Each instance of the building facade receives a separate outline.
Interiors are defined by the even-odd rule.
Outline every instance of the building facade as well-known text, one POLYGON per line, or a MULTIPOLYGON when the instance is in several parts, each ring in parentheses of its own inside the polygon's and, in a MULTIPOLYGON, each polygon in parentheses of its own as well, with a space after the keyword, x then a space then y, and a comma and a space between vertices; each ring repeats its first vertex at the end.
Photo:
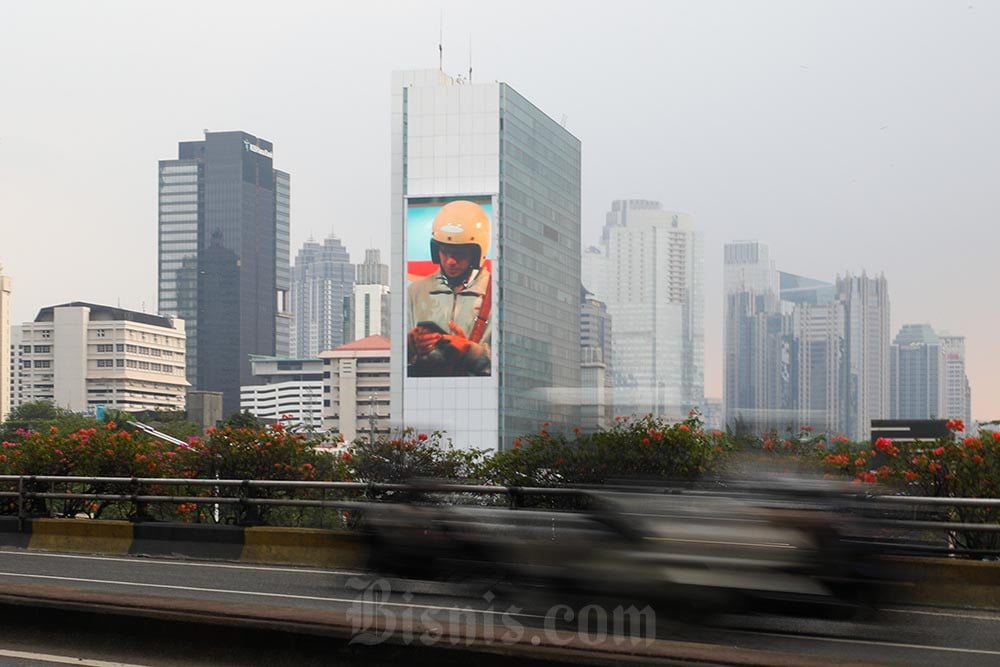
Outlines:
POLYGON ((972 424, 971 407, 971 388, 966 371, 965 348, 965 337, 942 332, 939 337, 944 358, 945 398, 943 416, 952 419, 961 419, 966 426, 970 428, 972 424))
POLYGON ((673 420, 685 419, 690 410, 700 408, 704 398, 704 307, 702 241, 690 217, 685 214, 663 210, 661 203, 645 200, 621 200, 612 203, 601 240, 606 261, 603 299, 614 324, 612 343, 614 362, 613 373, 615 410, 622 414, 657 414, 673 420))
POLYGON ((788 372, 781 357, 781 339, 784 325, 781 319, 779 277, 766 245, 753 241, 738 241, 724 246, 724 408, 726 424, 733 431, 739 433, 761 433, 792 417, 792 407, 774 395, 782 377, 788 372))
POLYGON ((273 144, 245 132, 205 132, 204 140, 179 142, 177 159, 159 161, 159 214, 158 311, 185 320, 187 327, 187 370, 189 383, 199 390, 223 392, 224 411, 228 414, 239 408, 241 384, 252 384, 250 354, 288 356, 290 331, 289 288, 290 176, 273 167, 273 144))
POLYGON ((921 420, 950 418, 945 412, 945 381, 944 356, 940 340, 929 324, 907 324, 902 326, 890 347, 890 405, 889 418, 921 420))
POLYGON ((251 363, 255 384, 241 386, 241 411, 248 411, 262 420, 269 422, 283 421, 287 425, 295 425, 317 430, 322 429, 323 393, 323 361, 318 358, 288 358, 261 356, 252 356, 251 363))
POLYGON ((595 298, 584 289, 581 298, 581 377, 582 387, 580 404, 581 410, 581 425, 585 430, 608 429, 614 424, 614 394, 612 341, 613 337, 611 317, 605 304, 595 298))
POLYGON ((845 332, 845 367, 844 371, 845 391, 843 403, 843 433, 853 441, 869 441, 871 420, 888 418, 889 412, 890 379, 889 366, 890 324, 890 308, 887 282, 884 276, 873 278, 863 272, 860 276, 846 275, 837 279, 835 284, 837 299, 844 304, 845 332))
POLYGON ((536 430, 543 421, 555 429, 570 429, 579 422, 579 405, 559 399, 568 390, 578 390, 581 383, 580 348, 580 260, 581 142, 506 83, 469 83, 434 70, 394 73, 392 85, 392 182, 391 201, 392 239, 391 283, 402 287, 392 292, 393 337, 392 416, 394 426, 443 431, 459 446, 493 450, 511 446, 515 437, 536 430), (490 293, 487 374, 419 377, 410 374, 407 348, 415 323, 410 321, 409 287, 428 274, 411 270, 436 270, 428 245, 431 238, 431 220, 420 215, 455 200, 474 200, 488 214, 489 237, 476 240, 490 279, 483 282, 476 310, 490 293))
POLYGON ((373 335, 380 335, 390 338, 391 312, 388 265, 381 262, 380 251, 376 249, 366 249, 364 262, 355 266, 355 282, 353 292, 350 297, 345 326, 345 342, 361 339, 373 335))
POLYGON ((349 443, 360 437, 376 440, 390 435, 390 340, 384 336, 374 335, 321 353, 323 368, 323 430, 332 430, 340 434, 345 442, 349 443))
POLYGON ((80 302, 42 308, 33 322, 21 324, 19 333, 18 404, 34 401, 47 401, 73 412, 94 414, 98 406, 132 412, 148 410, 184 410, 187 385, 185 369, 185 329, 183 320, 80 302))
POLYGON ((331 235, 321 244, 311 240, 307 241, 299 251, 292 270, 291 291, 291 305, 293 328, 290 352, 292 356, 305 357, 316 357, 322 351, 332 349, 344 343, 347 338, 345 334, 346 306, 352 293, 355 281, 355 268, 350 262, 349 253, 337 237, 331 235))
POLYGON ((889 417, 889 305, 886 278, 844 275, 833 283, 777 271, 764 244, 743 240, 725 245, 725 333, 724 404, 726 426, 735 432, 755 434, 774 432, 794 436, 804 425, 824 433, 843 434, 855 441, 868 441, 871 420, 889 417))

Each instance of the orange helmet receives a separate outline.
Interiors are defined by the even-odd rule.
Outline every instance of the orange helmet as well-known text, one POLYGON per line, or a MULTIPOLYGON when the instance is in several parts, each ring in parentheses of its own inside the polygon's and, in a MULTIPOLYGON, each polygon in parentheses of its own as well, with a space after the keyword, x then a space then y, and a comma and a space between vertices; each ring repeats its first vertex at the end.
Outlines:
POLYGON ((438 250, 440 244, 459 246, 472 246, 478 254, 472 263, 472 268, 480 268, 483 260, 489 252, 491 235, 491 228, 489 215, 482 206, 467 200, 456 200, 444 205, 434 218, 430 245, 432 262, 440 263, 438 250))

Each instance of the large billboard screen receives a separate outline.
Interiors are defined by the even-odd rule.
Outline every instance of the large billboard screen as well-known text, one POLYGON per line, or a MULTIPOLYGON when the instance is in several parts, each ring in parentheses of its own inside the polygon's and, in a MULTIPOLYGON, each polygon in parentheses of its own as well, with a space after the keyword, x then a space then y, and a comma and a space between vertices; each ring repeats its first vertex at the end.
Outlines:
POLYGON ((492 197, 479 195, 459 197, 408 198, 406 207, 407 329, 407 377, 486 377, 492 375, 493 274, 493 249, 494 209, 492 197))

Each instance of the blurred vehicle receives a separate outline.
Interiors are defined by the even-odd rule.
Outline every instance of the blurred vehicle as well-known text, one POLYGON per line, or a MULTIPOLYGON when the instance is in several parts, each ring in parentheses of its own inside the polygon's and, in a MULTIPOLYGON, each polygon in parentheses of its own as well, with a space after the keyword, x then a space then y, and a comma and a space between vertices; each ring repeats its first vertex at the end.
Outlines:
POLYGON ((373 571, 427 579, 488 575, 511 583, 540 585, 554 591, 616 596, 631 601, 654 602, 681 612, 704 613, 762 609, 787 613, 850 614, 876 603, 882 581, 876 554, 865 546, 861 524, 853 520, 855 498, 845 489, 801 482, 771 480, 765 492, 738 487, 722 493, 689 491, 681 493, 582 491, 575 498, 576 510, 515 509, 451 504, 428 496, 410 503, 374 503, 365 520, 373 571))

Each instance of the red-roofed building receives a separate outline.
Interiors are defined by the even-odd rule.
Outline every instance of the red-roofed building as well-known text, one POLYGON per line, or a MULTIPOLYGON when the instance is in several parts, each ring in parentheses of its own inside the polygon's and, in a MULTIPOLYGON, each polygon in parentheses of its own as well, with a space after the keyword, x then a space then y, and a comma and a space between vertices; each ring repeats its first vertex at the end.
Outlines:
POLYGON ((320 357, 323 361, 323 429, 336 429, 348 443, 359 437, 377 437, 389 434, 390 340, 382 335, 373 335, 321 353, 320 357))

